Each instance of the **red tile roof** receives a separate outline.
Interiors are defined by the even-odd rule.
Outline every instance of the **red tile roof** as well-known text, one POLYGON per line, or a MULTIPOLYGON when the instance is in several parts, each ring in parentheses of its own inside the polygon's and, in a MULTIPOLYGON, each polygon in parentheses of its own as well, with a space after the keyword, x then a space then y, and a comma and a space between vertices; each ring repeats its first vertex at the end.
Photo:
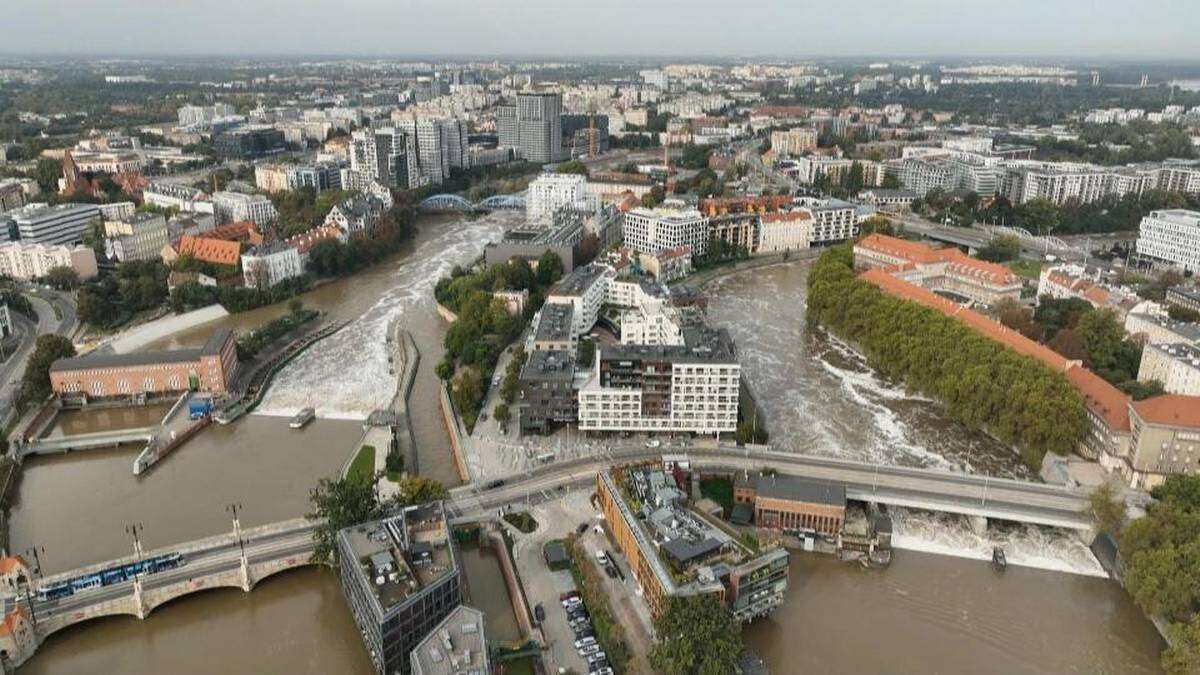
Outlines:
POLYGON ((811 212, 804 210, 795 210, 793 211, 778 213, 769 213, 761 216, 762 222, 779 222, 788 221, 807 220, 811 219, 811 212))
POLYGON ((874 233, 857 242, 856 246, 888 255, 903 258, 913 263, 924 264, 946 263, 946 269, 958 275, 970 277, 996 285, 1011 285, 1020 283, 1019 278, 1007 268, 1001 265, 969 257, 956 247, 936 249, 925 244, 874 233))
POLYGON ((1089 410, 1106 421, 1109 427, 1115 430, 1128 431, 1130 426, 1128 409, 1132 398, 1085 367, 1079 366, 1067 371, 1066 376, 1083 398, 1089 410))
POLYGON ((198 260, 223 265, 237 265, 240 258, 241 244, 237 241, 183 235, 179 241, 178 250, 179 255, 189 255, 198 260))
POLYGON ((1165 394, 1132 403, 1132 408, 1141 419, 1149 423, 1155 424, 1186 427, 1200 430, 1200 397, 1175 394, 1165 394))

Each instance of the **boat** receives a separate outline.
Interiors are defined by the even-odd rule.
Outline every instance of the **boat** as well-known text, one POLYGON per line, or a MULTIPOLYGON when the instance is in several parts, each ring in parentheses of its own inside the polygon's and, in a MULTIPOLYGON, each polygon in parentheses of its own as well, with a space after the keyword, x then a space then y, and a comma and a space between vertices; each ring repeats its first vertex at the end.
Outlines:
POLYGON ((293 429, 301 429, 315 418, 315 411, 312 407, 301 409, 291 420, 289 423, 289 427, 293 429))
POLYGON ((1004 571, 1007 565, 1006 556, 1004 551, 1001 547, 997 546, 993 548, 992 557, 992 567, 997 571, 1004 571))

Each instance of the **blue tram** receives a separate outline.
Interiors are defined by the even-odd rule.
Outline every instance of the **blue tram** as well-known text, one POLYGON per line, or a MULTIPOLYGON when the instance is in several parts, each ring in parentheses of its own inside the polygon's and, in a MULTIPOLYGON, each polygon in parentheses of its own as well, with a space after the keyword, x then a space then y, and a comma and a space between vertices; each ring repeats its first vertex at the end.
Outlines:
POLYGON ((88 574, 44 585, 38 591, 38 598, 44 601, 67 597, 89 589, 118 584, 131 580, 140 575, 153 574, 161 571, 179 567, 186 563, 184 556, 179 553, 170 553, 112 567, 88 574))

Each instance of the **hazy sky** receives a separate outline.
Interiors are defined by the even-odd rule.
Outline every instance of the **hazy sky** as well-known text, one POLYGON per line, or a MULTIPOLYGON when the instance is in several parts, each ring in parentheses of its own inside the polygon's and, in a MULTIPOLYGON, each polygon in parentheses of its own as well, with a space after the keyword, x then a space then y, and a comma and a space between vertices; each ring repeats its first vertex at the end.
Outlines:
POLYGON ((870 54, 909 55, 1039 55, 1088 58, 1101 57, 1200 58, 1200 0, 468 0, 2 0, 5 26, 0 29, 0 51, 14 53, 228 54, 527 55, 754 55, 841 56, 870 54))

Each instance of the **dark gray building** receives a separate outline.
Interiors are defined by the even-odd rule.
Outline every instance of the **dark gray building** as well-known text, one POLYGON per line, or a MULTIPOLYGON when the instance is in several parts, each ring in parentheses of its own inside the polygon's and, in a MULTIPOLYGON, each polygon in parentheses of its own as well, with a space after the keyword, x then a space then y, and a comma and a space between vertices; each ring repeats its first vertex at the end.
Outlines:
POLYGON ((337 533, 337 547, 341 586, 352 614, 362 633, 365 645, 377 672, 384 675, 411 673, 410 655, 413 649, 461 603, 460 573, 456 553, 442 501, 407 508, 397 514, 383 519, 346 528, 337 533))
POLYGON ((562 157, 562 122, 561 118, 562 102, 561 94, 548 92, 518 93, 516 105, 499 106, 497 113, 497 127, 500 145, 519 148, 523 157, 528 161, 543 164, 559 161, 562 157))
MULTIPOLYGON (((573 388, 574 374, 574 356, 571 350, 553 350, 537 350, 529 352, 527 361, 520 374, 520 397, 519 428, 521 434, 544 434, 563 424, 576 421, 576 402, 573 388)), ((569 340, 569 320, 565 332, 569 340)))

